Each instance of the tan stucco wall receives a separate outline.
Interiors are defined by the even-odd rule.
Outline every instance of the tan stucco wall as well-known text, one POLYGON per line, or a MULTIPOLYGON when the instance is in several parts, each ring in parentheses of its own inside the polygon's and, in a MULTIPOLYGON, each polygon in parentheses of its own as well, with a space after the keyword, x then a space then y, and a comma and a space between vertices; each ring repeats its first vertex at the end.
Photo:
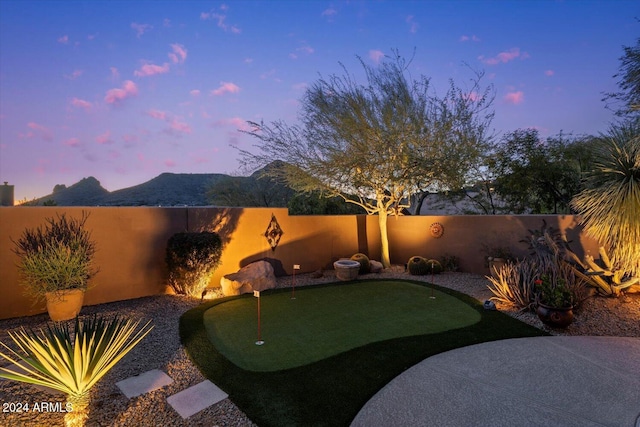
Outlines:
MULTIPOLYGON (((23 294, 16 265, 19 259, 13 252, 11 238, 17 239, 25 228, 32 228, 42 224, 46 218, 65 212, 79 218, 83 210, 91 212, 87 224, 97 245, 96 264, 100 269, 85 296, 85 306, 152 295, 166 292, 166 267, 164 261, 167 240, 175 232, 209 230, 219 232, 225 245, 220 266, 212 276, 211 286, 219 286, 220 278, 255 260, 267 257, 280 260, 287 275, 291 274, 293 265, 300 264, 302 272, 310 272, 322 268, 331 268, 332 262, 362 251, 374 259, 380 259, 380 240, 377 216, 289 216, 284 208, 190 208, 122 207, 63 208, 59 207, 0 207, 0 319, 41 313, 45 311, 44 303, 34 306, 31 298, 23 294), (273 213, 284 232, 276 251, 271 250, 264 235, 273 213)), ((388 230, 392 263, 404 264, 413 254, 438 258, 447 253, 459 257, 463 271, 486 274, 481 243, 511 246, 516 255, 525 255, 526 245, 517 242, 525 237, 528 229, 541 227, 543 217, 549 224, 566 232, 580 254, 587 252, 597 255, 597 244, 581 234, 573 216, 408 216, 388 219, 388 230), (439 240, 430 236, 429 225, 439 221, 445 228, 444 234, 439 240)))

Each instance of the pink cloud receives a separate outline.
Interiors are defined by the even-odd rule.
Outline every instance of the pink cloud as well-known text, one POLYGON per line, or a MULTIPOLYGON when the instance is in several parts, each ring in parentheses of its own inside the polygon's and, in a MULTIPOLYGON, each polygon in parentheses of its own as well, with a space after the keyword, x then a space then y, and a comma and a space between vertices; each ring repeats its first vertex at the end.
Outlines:
POLYGON ((164 121, 167 120, 167 113, 162 111, 152 109, 146 113, 149 116, 156 119, 164 121))
POLYGON ((57 41, 58 42, 62 44, 68 44, 69 40, 69 39, 68 35, 65 35, 58 38, 57 41))
POLYGON ((110 144, 114 142, 111 138, 111 134, 110 130, 108 130, 102 134, 98 135, 95 139, 95 141, 99 144, 110 144))
POLYGON ((376 63, 378 63, 384 58, 384 54, 382 51, 378 50, 370 50, 369 53, 369 58, 376 63))
POLYGON ((111 77, 114 81, 115 80, 119 79, 120 75, 118 69, 115 67, 110 67, 111 77))
POLYGON ((65 75, 66 78, 70 80, 74 80, 82 75, 84 71, 77 69, 79 70, 75 70, 69 75, 65 75))
POLYGON ((543 73, 547 76, 553 76, 555 74, 554 70, 547 70, 543 73))
POLYGON ((462 35, 458 41, 465 42, 470 40, 474 42, 477 42, 482 41, 475 35, 470 36, 464 35, 462 35))
POLYGON ((41 138, 46 141, 50 141, 54 138, 50 129, 44 126, 34 122, 27 123, 27 127, 36 132, 29 132, 26 134, 20 134, 21 137, 30 138, 37 136, 41 138))
POLYGON ((331 7, 330 7, 326 9, 321 13, 321 16, 329 17, 330 18, 338 14, 338 11, 335 9, 331 7))
POLYGON ((505 102, 516 105, 521 104, 524 100, 524 93, 521 91, 517 91, 515 92, 511 92, 507 93, 504 97, 505 102))
POLYGON ((240 87, 231 82, 221 82, 219 88, 211 91, 211 95, 218 96, 223 95, 226 93, 236 93, 240 91, 240 87))
POLYGON ((137 135, 125 134, 122 137, 123 141, 125 141, 126 145, 124 146, 130 146, 134 144, 134 143, 138 141, 138 137, 137 135))
POLYGON ((467 95, 467 99, 473 102, 477 101, 480 97, 478 93, 475 91, 473 91, 468 94, 467 95))
MULTIPOLYGON (((235 25, 231 25, 226 22, 227 17, 226 13, 220 13, 213 11, 209 12, 200 12, 200 20, 211 20, 215 21, 217 26, 225 31, 225 32, 229 31, 235 34, 239 34, 243 31, 235 25)), ((223 4, 219 7, 220 11, 225 12, 229 9, 228 6, 223 4)))
POLYGON ((477 58, 486 64, 491 65, 495 65, 501 63, 506 63, 515 59, 519 57, 521 59, 526 59, 530 57, 529 53, 523 52, 521 53, 519 48, 516 47, 500 53, 494 57, 490 58, 484 58, 484 55, 477 58))
POLYGON ((86 110, 87 110, 91 109, 92 105, 90 102, 80 99, 74 97, 71 102, 72 105, 77 108, 82 108, 86 110))
POLYGON ((187 57, 187 51, 182 44, 171 44, 172 52, 169 53, 168 56, 173 63, 184 63, 187 57))
POLYGON ((133 22, 130 27, 136 31, 136 35, 139 39, 145 32, 151 31, 150 30, 154 27, 148 24, 141 24, 133 22))
POLYGON ((122 88, 116 88, 108 90, 105 97, 105 102, 109 104, 114 104, 119 103, 130 97, 138 95, 138 89, 135 83, 127 79, 123 84, 122 88))
POLYGON ((195 97, 199 96, 201 92, 199 91, 201 90, 195 89, 189 92, 191 96, 195 97))
POLYGON ((240 130, 248 130, 250 129, 246 121, 239 117, 234 117, 230 118, 225 118, 218 120, 213 123, 213 126, 216 127, 230 126, 240 130))
POLYGON ((417 32, 419 25, 414 21, 414 17, 413 15, 409 15, 406 19, 407 24, 409 24, 409 29, 410 33, 414 34, 417 32))
POLYGON ((164 161, 165 166, 172 168, 176 166, 176 162, 175 161, 171 159, 168 159, 164 161))
POLYGON ((175 118, 171 120, 170 125, 170 130, 179 132, 189 134, 193 131, 192 130, 188 124, 183 122, 177 121, 179 120, 175 118))
POLYGON ((134 75, 140 77, 145 77, 154 75, 167 73, 169 70, 169 63, 165 63, 161 66, 153 64, 145 64, 138 70, 134 71, 134 75))
POLYGON ((64 145, 72 147, 76 147, 80 145, 80 141, 79 139, 74 137, 69 139, 64 142, 64 145))

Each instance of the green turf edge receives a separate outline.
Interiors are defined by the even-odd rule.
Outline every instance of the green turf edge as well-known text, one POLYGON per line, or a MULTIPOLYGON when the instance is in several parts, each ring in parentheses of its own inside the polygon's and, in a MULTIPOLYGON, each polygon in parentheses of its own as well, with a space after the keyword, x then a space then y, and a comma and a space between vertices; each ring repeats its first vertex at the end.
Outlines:
MULTIPOLYGON (((543 331, 497 311, 485 311, 480 302, 469 296, 449 289, 421 282, 397 279, 401 281, 433 288, 456 297, 468 304, 480 313, 481 321, 464 328, 434 334, 400 338, 369 344, 305 366, 274 372, 253 372, 240 369, 218 352, 209 340, 203 322, 203 315, 206 310, 231 298, 252 297, 247 295, 220 299, 205 303, 184 313, 180 319, 180 338, 190 358, 205 376, 228 393, 230 398, 252 421, 260 426, 348 426, 367 401, 386 384, 407 369, 426 358, 442 352, 479 343, 505 339, 549 335, 543 331)), ((316 286, 345 286, 350 282, 341 282, 316 286)), ((281 289, 264 293, 287 292, 291 290, 281 289)))

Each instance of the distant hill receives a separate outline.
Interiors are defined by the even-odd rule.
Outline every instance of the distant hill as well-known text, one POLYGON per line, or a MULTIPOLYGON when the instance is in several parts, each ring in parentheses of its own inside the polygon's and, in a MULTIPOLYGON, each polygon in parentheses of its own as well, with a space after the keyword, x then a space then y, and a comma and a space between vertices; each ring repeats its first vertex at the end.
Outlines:
POLYGON ((97 179, 93 177, 84 178, 69 187, 62 185, 56 185, 52 193, 28 203, 32 205, 41 205, 53 202, 59 206, 178 206, 182 205, 195 206, 205 206, 210 204, 206 196, 206 191, 211 184, 230 176, 222 174, 185 174, 164 173, 142 184, 110 192, 102 187, 97 179))

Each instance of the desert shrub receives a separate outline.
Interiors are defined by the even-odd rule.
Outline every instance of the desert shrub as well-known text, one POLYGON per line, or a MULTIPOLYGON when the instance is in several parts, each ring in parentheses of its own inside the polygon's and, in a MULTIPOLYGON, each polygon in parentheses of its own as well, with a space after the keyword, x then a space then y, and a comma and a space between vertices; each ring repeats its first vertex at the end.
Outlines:
POLYGON ((446 254, 441 257, 441 262, 443 269, 443 271, 447 271, 454 272, 460 271, 460 261, 458 257, 454 255, 446 254))
POLYGON ((68 218, 65 213, 54 218, 46 218, 46 224, 33 229, 26 229, 15 243, 14 252, 20 257, 21 261, 18 266, 22 276, 20 283, 25 286, 28 293, 33 295, 37 300, 44 299, 46 293, 72 289, 87 290, 89 280, 98 272, 93 263, 96 246, 91 237, 91 232, 84 227, 90 214, 83 212, 81 218, 68 218))
POLYGON ((495 295, 489 299, 496 301, 518 308, 522 311, 531 310, 535 309, 535 281, 538 276, 539 266, 534 260, 529 259, 525 259, 515 263, 508 263, 496 271, 496 277, 486 276, 491 283, 488 287, 490 291, 495 295))
POLYGON ((430 273, 430 266, 427 262, 426 258, 419 256, 414 256, 409 259, 407 266, 408 271, 412 275, 424 275, 430 273))
POLYGON ((360 265, 359 274, 366 274, 370 272, 370 261, 367 255, 360 253, 356 253, 349 259, 356 261, 361 264, 360 265))
POLYGON ((166 261, 169 273, 168 282, 176 293, 199 297, 207 286, 211 275, 219 265, 222 251, 222 243, 218 234, 211 232, 205 232, 193 233, 185 232, 175 234, 168 240, 166 255, 166 261))
POLYGON ((434 259, 428 259, 427 261, 429 273, 438 274, 442 272, 443 270, 442 264, 438 261, 434 259))

